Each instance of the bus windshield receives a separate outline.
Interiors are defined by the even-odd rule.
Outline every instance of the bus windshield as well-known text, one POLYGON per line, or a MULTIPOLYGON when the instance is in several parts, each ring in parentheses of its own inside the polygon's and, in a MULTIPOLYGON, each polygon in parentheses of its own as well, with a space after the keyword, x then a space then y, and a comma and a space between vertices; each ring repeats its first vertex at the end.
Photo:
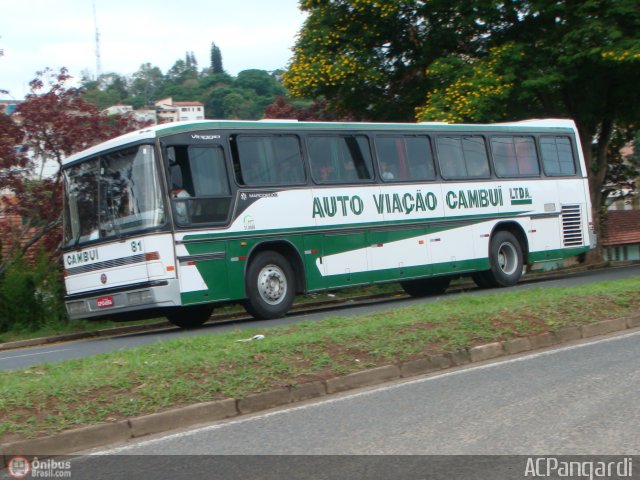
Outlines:
POLYGON ((74 246, 87 242, 119 236, 158 226, 165 222, 165 218, 160 183, 154 159, 154 148, 149 145, 141 145, 114 152, 74 165, 64 171, 65 198, 64 233, 64 246, 74 246))

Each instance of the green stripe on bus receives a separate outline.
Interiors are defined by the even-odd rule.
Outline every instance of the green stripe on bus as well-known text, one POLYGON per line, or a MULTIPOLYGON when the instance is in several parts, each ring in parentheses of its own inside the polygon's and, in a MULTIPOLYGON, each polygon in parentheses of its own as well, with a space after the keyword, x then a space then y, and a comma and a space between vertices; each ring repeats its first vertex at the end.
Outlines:
POLYGON ((368 230, 382 227, 385 230, 404 226, 417 228, 422 227, 428 227, 432 224, 441 222, 450 223, 455 226, 444 229, 457 228, 455 223, 473 221, 473 223, 479 223, 483 221, 498 220, 510 220, 531 212, 530 210, 523 210, 514 212, 495 214, 464 215, 453 217, 439 217, 409 220, 382 221, 334 225, 301 227, 276 230, 258 230, 217 233, 201 233, 185 234, 183 240, 186 244, 191 241, 225 239, 236 237, 244 239, 249 236, 253 238, 266 235, 273 236, 283 236, 304 233, 319 233, 324 234, 333 232, 363 229, 368 230))
POLYGON ((559 260, 582 254, 588 252, 591 248, 587 245, 582 247, 569 247, 560 249, 556 249, 529 253, 529 261, 530 263, 546 261, 559 260))

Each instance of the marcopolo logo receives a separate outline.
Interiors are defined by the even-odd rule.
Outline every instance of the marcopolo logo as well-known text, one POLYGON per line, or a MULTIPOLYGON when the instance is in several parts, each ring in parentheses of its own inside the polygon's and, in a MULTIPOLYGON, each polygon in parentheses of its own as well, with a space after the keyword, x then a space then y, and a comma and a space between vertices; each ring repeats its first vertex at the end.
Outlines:
POLYGON ((29 478, 71 478, 71 462, 69 461, 51 459, 39 460, 37 456, 30 461, 26 457, 18 455, 11 458, 8 463, 8 469, 9 475, 13 478, 26 478, 31 474, 29 478))

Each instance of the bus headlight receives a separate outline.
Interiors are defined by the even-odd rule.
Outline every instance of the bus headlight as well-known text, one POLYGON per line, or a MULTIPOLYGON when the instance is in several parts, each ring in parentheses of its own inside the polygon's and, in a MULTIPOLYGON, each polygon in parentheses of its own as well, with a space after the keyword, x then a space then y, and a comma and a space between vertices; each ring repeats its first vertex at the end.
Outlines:
POLYGON ((75 302, 69 302, 66 304, 68 313, 72 315, 84 313, 88 311, 88 309, 85 301, 77 301, 75 302))
POLYGON ((150 290, 146 290, 142 291, 129 293, 127 298, 129 305, 135 305, 139 304, 150 303, 153 299, 152 295, 150 290))

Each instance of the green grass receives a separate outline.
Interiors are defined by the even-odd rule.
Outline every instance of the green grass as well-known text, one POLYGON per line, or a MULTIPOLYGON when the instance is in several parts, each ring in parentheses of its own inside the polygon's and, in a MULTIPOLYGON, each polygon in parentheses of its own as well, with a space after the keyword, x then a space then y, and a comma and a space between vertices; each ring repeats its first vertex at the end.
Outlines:
POLYGON ((640 278, 568 288, 549 288, 515 292, 504 290, 483 296, 467 296, 352 318, 338 317, 312 323, 303 323, 277 328, 246 330, 165 341, 157 344, 49 365, 41 365, 24 370, 0 373, 0 435, 41 436, 70 428, 154 412, 176 406, 217 399, 240 397, 274 388, 347 373, 373 366, 419 358, 432 354, 466 348, 483 343, 554 330, 569 325, 579 325, 607 318, 616 318, 636 314, 640 309, 640 278), (235 341, 258 333, 266 334, 265 340, 241 343, 235 341))
MULTIPOLYGON (((117 327, 149 324, 167 320, 163 317, 146 320, 121 322, 94 320, 69 320, 65 322, 57 322, 46 324, 36 329, 24 328, 18 325, 6 332, 0 333, 0 343, 75 333, 90 332, 117 327)), ((401 289, 397 283, 348 288, 332 292, 320 292, 296 296, 295 303, 299 305, 335 300, 342 300, 363 295, 379 295, 397 292, 401 289)), ((241 304, 228 304, 216 307, 213 313, 227 315, 247 312, 241 304)))

